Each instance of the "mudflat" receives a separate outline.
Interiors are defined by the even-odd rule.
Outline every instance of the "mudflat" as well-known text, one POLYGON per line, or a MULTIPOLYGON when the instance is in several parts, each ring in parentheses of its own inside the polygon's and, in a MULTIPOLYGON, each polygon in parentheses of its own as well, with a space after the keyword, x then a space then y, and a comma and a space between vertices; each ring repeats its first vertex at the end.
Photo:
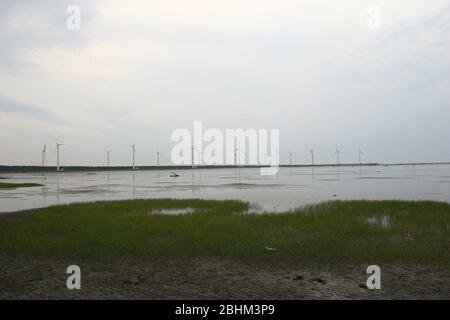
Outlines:
POLYGON ((377 201, 332 201, 284 213, 255 214, 248 203, 235 201, 185 200, 161 199, 157 200, 134 200, 65 205, 6 215, 0 219, 0 299, 450 299, 450 228, 450 204, 433 202, 377 201), (81 271, 81 290, 69 290, 66 285, 69 275, 65 272, 70 265, 78 265, 81 271), (366 285, 369 275, 366 270, 371 264, 380 267, 381 290, 369 290, 366 285))
POLYGON ((67 277, 66 268, 71 263, 61 261, 57 262, 2 256, 0 258, 0 299, 424 299, 450 299, 450 271, 427 267, 390 265, 380 266, 382 270, 382 286, 380 290, 368 290, 365 284, 367 279, 366 266, 342 266, 338 268, 323 268, 319 269, 308 267, 285 268, 273 266, 260 266, 240 264, 235 262, 219 260, 176 261, 131 263, 122 261, 111 263, 92 263, 80 264, 81 272, 81 290, 69 290, 66 286, 67 277))

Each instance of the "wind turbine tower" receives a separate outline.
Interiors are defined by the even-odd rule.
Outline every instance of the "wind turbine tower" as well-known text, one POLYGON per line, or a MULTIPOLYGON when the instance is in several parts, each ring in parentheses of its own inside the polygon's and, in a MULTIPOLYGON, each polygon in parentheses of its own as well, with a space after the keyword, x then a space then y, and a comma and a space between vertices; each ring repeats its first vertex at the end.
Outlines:
POLYGON ((136 169, 135 164, 135 160, 136 148, 134 143, 132 146, 131 144, 132 152, 132 170, 135 170, 136 169))
POLYGON ((290 162, 290 166, 291 168, 293 164, 292 159, 292 153, 293 152, 289 151, 289 158, 290 162))
POLYGON ((311 156, 311 163, 313 167, 315 165, 314 156, 314 148, 311 148, 310 152, 311 156))
POLYGON ((157 153, 156 151, 157 159, 157 165, 158 169, 160 165, 160 156, 162 156, 162 155, 159 151, 159 146, 157 146, 157 153))
POLYGON ((338 148, 336 145, 336 150, 335 154, 337 158, 337 165, 338 165, 342 164, 340 162, 340 154, 342 153, 338 148))
POLYGON ((240 169, 241 165, 241 155, 242 151, 240 147, 240 140, 238 143, 237 153, 238 151, 238 166, 240 169))
POLYGON ((41 164, 42 162, 42 167, 46 166, 45 165, 45 158, 46 148, 46 144, 45 144, 43 149, 42 152, 42 160, 41 164))
POLYGON ((194 161, 194 150, 195 152, 194 147, 195 146, 191 145, 191 162, 192 168, 193 170, 195 166, 194 161))
POLYGON ((107 150, 109 151, 106 151, 107 157, 107 167, 110 167, 110 155, 111 151, 107 150))
POLYGON ((60 157, 59 150, 60 146, 64 146, 62 145, 64 144, 56 143, 57 155, 57 172, 60 172, 60 157))
POLYGON ((364 154, 360 146, 359 148, 359 155, 358 153, 359 157, 359 163, 361 166, 362 162, 362 155, 364 155, 364 154))
MULTIPOLYGON (((196 148, 192 147, 192 156, 193 154, 195 157, 195 153, 196 151, 199 157, 199 165, 201 166, 203 165, 204 155, 206 153, 202 152, 204 151, 198 150, 196 148)), ((195 162, 194 157, 192 157, 192 161, 193 163, 195 162)))

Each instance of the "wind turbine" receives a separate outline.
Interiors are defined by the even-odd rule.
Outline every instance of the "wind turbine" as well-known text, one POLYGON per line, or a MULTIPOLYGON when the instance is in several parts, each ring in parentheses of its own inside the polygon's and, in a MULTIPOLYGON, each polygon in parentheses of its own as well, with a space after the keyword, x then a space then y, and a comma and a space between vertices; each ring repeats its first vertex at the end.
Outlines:
MULTIPOLYGON (((241 176, 241 152, 245 157, 245 153, 241 150, 240 146, 240 142, 238 142, 238 146, 237 147, 234 151, 235 161, 235 167, 236 165, 236 161, 237 159, 237 164, 238 170, 239 180, 241 176)), ((236 173, 236 167, 235 169, 235 175, 236 173)))
MULTIPOLYGON (((238 167, 237 160, 237 155, 238 151, 241 151, 237 148, 236 147, 233 151, 234 155, 234 168, 235 178, 237 174, 237 165, 238 167)), ((240 168, 239 169, 240 171, 240 168)))
POLYGON ((293 163, 292 162, 292 153, 293 152, 289 151, 289 158, 290 162, 290 166, 291 168, 293 163))
POLYGON ((65 144, 56 143, 57 155, 57 172, 61 171, 60 170, 60 159, 59 150, 60 146, 62 146, 65 144))
POLYGON ((137 169, 135 167, 135 159, 136 149, 135 144, 133 144, 130 146, 132 149, 132 170, 133 170, 137 169))
MULTIPOLYGON (((276 150, 276 158, 277 156, 276 160, 277 158, 276 165, 279 166, 280 164, 280 153, 278 147, 276 150)), ((277 170, 276 175, 278 179, 279 176, 279 170, 277 170)))
POLYGON ((237 164, 240 169, 241 166, 241 154, 243 154, 245 158, 245 152, 243 152, 240 146, 240 142, 238 142, 238 145, 236 149, 234 149, 235 161, 235 166, 236 164, 236 158, 237 160, 237 164))
POLYGON ((364 155, 364 154, 360 146, 359 147, 359 153, 358 151, 359 159, 359 163, 361 166, 362 162, 362 155, 364 155))
POLYGON ((199 164, 200 168, 199 166, 199 177, 201 180, 202 176, 202 169, 204 158, 205 152, 202 151, 204 150, 199 150, 195 148, 194 147, 193 152, 196 151, 198 154, 200 159, 198 160, 200 161, 199 164))
POLYGON ((195 146, 191 145, 191 162, 192 168, 193 170, 195 166, 194 159, 194 147, 195 146))
POLYGON ((110 167, 110 155, 111 151, 107 150, 109 151, 106 151, 107 157, 107 167, 110 167))
POLYGON ((240 151, 238 148, 236 148, 233 150, 234 154, 234 166, 237 166, 237 152, 240 151))
POLYGON ((311 157, 311 163, 313 167, 315 165, 314 158, 314 147, 312 147, 310 151, 311 157))
POLYGON ((157 146, 157 153, 156 151, 157 159, 157 165, 158 169, 160 165, 160 156, 162 156, 162 155, 159 151, 159 146, 157 146))
POLYGON ((203 164, 203 163, 205 152, 204 152, 193 147, 192 148, 192 152, 194 155, 194 152, 197 152, 200 158, 200 160, 199 158, 200 162, 199 165, 202 166, 203 164))
POLYGON ((342 153, 338 148, 336 145, 336 150, 335 154, 337 158, 337 165, 338 165, 342 164, 340 162, 340 154, 342 153))
POLYGON ((46 148, 46 144, 45 144, 43 149, 42 152, 42 167, 46 166, 45 165, 45 158, 46 148))

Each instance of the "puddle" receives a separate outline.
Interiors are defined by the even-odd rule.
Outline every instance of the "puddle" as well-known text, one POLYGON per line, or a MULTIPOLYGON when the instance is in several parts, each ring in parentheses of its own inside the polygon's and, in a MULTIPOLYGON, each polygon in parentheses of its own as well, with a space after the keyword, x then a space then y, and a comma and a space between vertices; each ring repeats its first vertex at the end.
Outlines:
POLYGON ((270 188, 277 187, 282 187, 287 185, 285 184, 273 184, 251 183, 244 183, 240 182, 242 183, 231 183, 214 186, 214 187, 223 188, 221 187, 226 187, 249 188, 266 188, 266 187, 270 188))
POLYGON ((189 207, 187 208, 162 208, 154 209, 146 213, 149 215, 155 214, 156 215, 179 215, 192 214, 195 212, 201 210, 194 208, 189 207))
POLYGON ((391 226, 390 218, 388 215, 384 215, 382 216, 370 217, 366 219, 367 222, 372 225, 378 225, 383 227, 388 228, 391 226))
POLYGON ((69 195, 86 194, 103 194, 108 192, 108 190, 104 189, 73 189, 69 190, 60 190, 60 194, 61 193, 69 195))

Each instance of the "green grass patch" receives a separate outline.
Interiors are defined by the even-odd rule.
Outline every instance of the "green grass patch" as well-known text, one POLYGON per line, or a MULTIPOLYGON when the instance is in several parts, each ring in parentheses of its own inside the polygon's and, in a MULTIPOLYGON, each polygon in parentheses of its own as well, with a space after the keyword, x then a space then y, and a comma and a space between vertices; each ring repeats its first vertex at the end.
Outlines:
POLYGON ((31 183, 6 183, 0 182, 0 189, 11 189, 20 188, 31 187, 35 187, 42 186, 41 184, 31 183))
POLYGON ((0 219, 0 253, 41 258, 99 261, 111 259, 141 259, 151 261, 167 259, 223 258, 244 263, 265 263, 295 265, 375 264, 394 263, 429 265, 450 267, 450 205, 446 203, 394 201, 332 201, 281 214, 248 214, 249 204, 237 201, 182 200, 158 199, 102 202, 65 205, 40 209, 28 215, 15 218, 0 219), (180 215, 163 215, 152 213, 161 209, 170 210, 192 208, 195 213, 180 215), (267 251, 266 247, 275 248, 277 251, 267 251))

